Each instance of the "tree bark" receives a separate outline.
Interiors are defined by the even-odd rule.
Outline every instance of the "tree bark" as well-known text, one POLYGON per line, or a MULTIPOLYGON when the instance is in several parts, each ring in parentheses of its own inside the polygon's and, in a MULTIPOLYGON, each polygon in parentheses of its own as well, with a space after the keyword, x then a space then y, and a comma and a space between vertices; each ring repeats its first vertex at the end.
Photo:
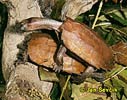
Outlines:
POLYGON ((94 4, 98 2, 98 0, 66 0, 66 1, 62 9, 61 14, 61 19, 64 20, 67 18, 65 17, 71 17, 69 18, 74 19, 81 14, 86 12, 91 9, 94 4))
MULTIPOLYGON (((40 80, 38 76, 38 67, 30 63, 24 64, 22 64, 15 66, 14 63, 17 59, 17 55, 19 51, 19 50, 17 47, 17 45, 21 43, 24 39, 25 37, 25 33, 22 35, 17 32, 16 31, 16 24, 17 20, 19 22, 23 20, 24 19, 31 17, 43 17, 41 11, 46 13, 45 17, 46 16, 50 16, 50 11, 56 0, 31 0, 0 0, 7 5, 8 9, 9 16, 8 23, 7 27, 4 33, 3 46, 2 64, 3 74, 7 85, 6 87, 5 100, 50 100, 50 98, 48 96, 52 88, 53 84, 53 83, 41 81, 40 80), (42 1, 42 5, 43 4, 41 7, 40 1, 42 1), (51 1, 54 2, 54 3, 51 3, 51 1), (50 1, 50 6, 49 4, 50 1), (44 5, 45 7, 42 6, 44 5), (47 9, 46 11, 44 10, 47 9), (46 5, 45 3, 46 1, 46 5)), ((89 10, 98 0, 90 0, 90 2, 88 2, 81 0, 66 0, 66 2, 62 10, 61 19, 64 20, 66 15, 67 16, 73 19, 74 19, 79 15, 89 10), (75 8, 76 6, 76 10, 75 8)))
POLYGON ((17 45, 21 43, 24 39, 25 35, 22 35, 17 32, 15 26, 17 21, 19 22, 24 19, 31 17, 42 17, 42 15, 40 9, 36 0, 2 0, 3 3, 6 3, 7 7, 8 7, 9 19, 7 27, 4 33, 3 46, 2 64, 3 68, 3 74, 7 85, 6 87, 5 100, 34 100, 32 99, 41 100, 48 100, 49 98, 48 96, 52 88, 53 84, 49 82, 40 81, 39 77, 38 76, 38 67, 34 65, 29 63, 25 64, 22 64, 15 66, 14 63, 15 62, 17 58, 17 53, 19 52, 19 48, 18 50, 17 45))

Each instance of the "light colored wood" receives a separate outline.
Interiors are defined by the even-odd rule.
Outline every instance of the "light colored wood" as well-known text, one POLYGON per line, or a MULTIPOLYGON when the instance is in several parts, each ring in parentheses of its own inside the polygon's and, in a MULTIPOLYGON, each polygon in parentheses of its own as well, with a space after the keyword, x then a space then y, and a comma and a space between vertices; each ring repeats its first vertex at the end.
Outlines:
POLYGON ((15 27, 17 21, 19 22, 24 19, 31 17, 42 17, 42 15, 40 9, 36 0, 2 0, 3 3, 7 3, 6 4, 8 8, 9 16, 7 27, 4 33, 3 46, 2 64, 3 74, 6 81, 7 86, 6 90, 5 97, 4 99, 9 100, 31 100, 29 99, 33 97, 30 95, 35 95, 33 94, 32 94, 34 89, 39 95, 38 96, 36 95, 37 98, 41 98, 35 100, 42 100, 43 97, 43 100, 48 100, 48 96, 52 88, 53 84, 49 82, 40 81, 39 77, 38 76, 38 70, 37 66, 33 65, 29 63, 16 66, 14 66, 14 63, 17 58, 16 57, 19 50, 18 51, 17 45, 23 41, 25 34, 25 33, 22 35, 15 31, 15 27), (32 92, 29 92, 30 91, 32 92))

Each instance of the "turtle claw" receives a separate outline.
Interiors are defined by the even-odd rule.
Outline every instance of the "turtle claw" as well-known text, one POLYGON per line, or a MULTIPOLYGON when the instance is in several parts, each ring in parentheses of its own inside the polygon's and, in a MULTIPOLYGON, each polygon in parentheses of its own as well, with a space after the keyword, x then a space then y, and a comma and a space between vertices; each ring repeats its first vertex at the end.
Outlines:
POLYGON ((75 75, 77 76, 73 75, 71 78, 71 82, 75 83, 76 84, 80 84, 84 82, 86 78, 86 77, 83 76, 82 78, 82 75, 75 75))
POLYGON ((96 72, 92 73, 91 77, 95 79, 96 81, 103 82, 105 80, 105 76, 104 73, 99 73, 96 72))
POLYGON ((60 73, 63 67, 62 66, 58 66, 55 62, 53 65, 53 70, 56 72, 60 73))
POLYGON ((52 69, 56 71, 55 72, 61 73, 60 72, 62 69, 62 67, 56 67, 52 69))

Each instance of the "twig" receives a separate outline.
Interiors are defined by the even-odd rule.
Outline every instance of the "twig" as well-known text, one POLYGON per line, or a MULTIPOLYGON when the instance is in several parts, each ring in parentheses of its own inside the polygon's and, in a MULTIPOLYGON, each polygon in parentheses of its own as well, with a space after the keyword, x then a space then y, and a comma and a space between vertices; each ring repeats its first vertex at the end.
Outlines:
POLYGON ((102 23, 97 24, 93 27, 103 26, 110 25, 112 24, 109 22, 104 22, 102 23))
POLYGON ((97 10, 97 14, 93 23, 92 28, 93 30, 98 19, 98 17, 100 13, 103 3, 103 0, 101 0, 98 11, 97 10))
POLYGON ((119 74, 124 70, 127 69, 127 67, 123 67, 121 70, 112 76, 102 82, 105 82, 109 80, 110 80, 110 79, 115 77, 119 74))
POLYGON ((60 100, 62 100, 63 95, 66 88, 70 79, 71 75, 68 75, 66 82, 62 90, 61 97, 60 95, 60 100))

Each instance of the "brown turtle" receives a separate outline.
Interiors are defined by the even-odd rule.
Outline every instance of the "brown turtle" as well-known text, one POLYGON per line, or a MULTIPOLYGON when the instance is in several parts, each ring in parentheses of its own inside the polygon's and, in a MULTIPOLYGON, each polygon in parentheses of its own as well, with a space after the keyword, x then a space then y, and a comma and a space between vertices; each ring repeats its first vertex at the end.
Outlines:
MULTIPOLYGON (((54 59, 54 55, 56 51, 57 47, 57 44, 56 43, 49 34, 43 33, 33 33, 31 36, 31 38, 27 45, 28 45, 27 48, 27 54, 32 62, 36 63, 36 64, 44 66, 44 67, 53 69, 55 67, 54 64, 55 64, 54 59)), ((63 57, 63 67, 62 71, 72 74, 73 72, 73 74, 77 74, 79 75, 84 72, 85 68, 82 64, 73 59, 66 54, 64 54, 63 57)))
MULTIPOLYGON (((60 37, 63 42, 62 46, 61 46, 59 51, 58 49, 57 57, 56 57, 57 59, 56 64, 57 62, 58 66, 61 66, 63 62, 62 63, 62 58, 65 56, 61 56, 61 55, 60 51, 63 50, 63 52, 69 51, 70 51, 79 58, 87 63, 87 67, 91 69, 91 65, 93 69, 94 68, 108 70, 110 70, 114 67, 112 66, 111 65, 113 60, 113 55, 112 51, 100 37, 98 34, 89 28, 84 24, 79 23, 69 18, 67 18, 67 20, 63 22, 60 22, 55 20, 43 18, 38 18, 34 17, 32 18, 31 18, 24 20, 20 23, 22 32, 23 31, 30 31, 34 30, 41 29, 55 30, 62 33, 60 37)), ((65 53, 61 53, 63 54, 65 53)), ((89 71, 91 71, 90 69, 89 71)))

